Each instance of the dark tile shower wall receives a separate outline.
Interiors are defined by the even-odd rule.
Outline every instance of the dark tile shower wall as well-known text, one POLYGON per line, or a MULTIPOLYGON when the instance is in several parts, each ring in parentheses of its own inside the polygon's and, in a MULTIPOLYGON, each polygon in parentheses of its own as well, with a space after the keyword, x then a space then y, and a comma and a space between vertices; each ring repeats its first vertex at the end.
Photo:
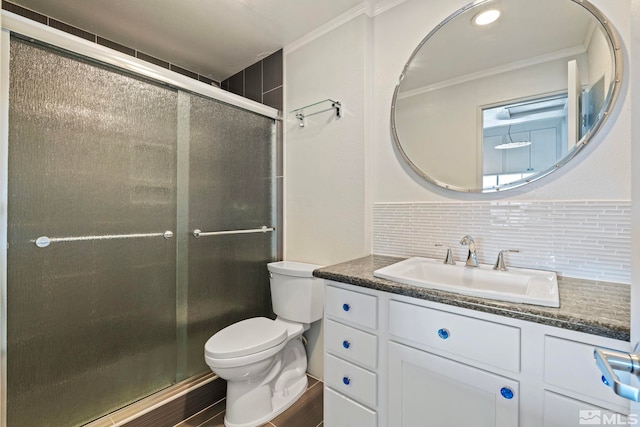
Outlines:
POLYGON ((282 48, 280 50, 261 60, 221 82, 222 88, 236 94, 253 100, 280 110, 283 108, 283 65, 282 48))
POLYGON ((209 78, 158 58, 146 54, 126 46, 117 43, 81 29, 67 24, 52 18, 30 10, 16 4, 2 0, 2 9, 49 26, 65 32, 118 51, 145 61, 181 74, 210 85, 220 86, 220 83, 209 78))

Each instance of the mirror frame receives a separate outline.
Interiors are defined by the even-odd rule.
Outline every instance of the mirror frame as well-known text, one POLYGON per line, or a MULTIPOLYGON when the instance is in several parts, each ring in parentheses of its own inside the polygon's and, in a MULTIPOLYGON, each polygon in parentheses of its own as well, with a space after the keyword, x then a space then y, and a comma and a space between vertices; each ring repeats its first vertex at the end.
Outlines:
POLYGON ((403 68, 394 90, 391 108, 391 134, 396 147, 409 166, 420 176, 429 182, 447 190, 469 193, 491 193, 520 187, 545 177, 566 164, 576 156, 584 147, 601 129, 612 111, 620 91, 623 74, 623 58, 620 40, 617 33, 604 14, 587 0, 570 0, 583 8, 597 19, 605 31, 608 44, 612 51, 614 64, 612 82, 603 105, 603 109, 597 121, 576 144, 574 148, 564 157, 554 165, 540 172, 523 179, 506 184, 488 188, 480 188, 472 189, 455 186, 435 179, 420 169, 408 156, 403 148, 397 133, 395 114, 399 91, 402 82, 412 61, 428 40, 454 18, 472 9, 486 4, 496 0, 476 0, 454 12, 432 29, 414 50, 403 68))

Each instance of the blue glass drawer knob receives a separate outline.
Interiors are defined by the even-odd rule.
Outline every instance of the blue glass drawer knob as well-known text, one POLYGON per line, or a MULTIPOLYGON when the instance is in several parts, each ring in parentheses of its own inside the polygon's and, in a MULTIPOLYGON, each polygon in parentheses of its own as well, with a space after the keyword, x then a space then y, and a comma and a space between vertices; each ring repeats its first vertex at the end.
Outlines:
POLYGON ((442 328, 437 331, 438 335, 441 339, 448 339, 450 335, 449 331, 446 329, 442 328))
POLYGON ((503 397, 507 399, 512 399, 514 396, 513 390, 511 388, 507 387, 502 387, 504 388, 501 388, 500 392, 503 397))
POLYGON ((345 376, 344 378, 343 376, 342 382, 343 380, 343 384, 348 385, 349 385, 351 381, 349 377, 345 376))
POLYGON ((607 386, 610 386, 610 384, 607 380, 604 375, 601 378, 602 382, 607 386))
POLYGON ((346 303, 345 302, 342 306, 343 310, 346 312, 350 310, 350 305, 346 303))
POLYGON ((345 349, 349 349, 351 344, 350 343, 348 340, 344 340, 342 344, 345 349))

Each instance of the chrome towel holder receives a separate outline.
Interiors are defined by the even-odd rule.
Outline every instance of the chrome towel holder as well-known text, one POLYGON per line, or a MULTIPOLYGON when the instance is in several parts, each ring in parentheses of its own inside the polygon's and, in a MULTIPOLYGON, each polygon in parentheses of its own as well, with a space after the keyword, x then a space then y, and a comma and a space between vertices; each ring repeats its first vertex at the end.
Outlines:
POLYGON ((326 99, 291 111, 291 113, 295 113, 295 117, 299 120, 299 126, 304 128, 305 124, 305 118, 328 111, 335 110, 336 118, 342 118, 342 105, 340 101, 336 101, 331 99, 326 99), (312 112, 305 113, 305 109, 310 109, 313 107, 312 112), (313 111, 319 108, 321 109, 317 111, 313 111), (329 108, 322 108, 327 106, 329 108))

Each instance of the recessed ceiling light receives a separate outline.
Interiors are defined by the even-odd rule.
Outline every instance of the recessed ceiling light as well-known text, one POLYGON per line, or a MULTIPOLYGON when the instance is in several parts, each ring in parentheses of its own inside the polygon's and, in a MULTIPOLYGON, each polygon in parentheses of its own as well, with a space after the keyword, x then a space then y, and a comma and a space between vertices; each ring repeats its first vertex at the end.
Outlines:
POLYGON ((499 18, 501 13, 498 9, 490 9, 485 11, 481 12, 474 16, 472 21, 475 25, 482 26, 490 24, 494 22, 499 18))

